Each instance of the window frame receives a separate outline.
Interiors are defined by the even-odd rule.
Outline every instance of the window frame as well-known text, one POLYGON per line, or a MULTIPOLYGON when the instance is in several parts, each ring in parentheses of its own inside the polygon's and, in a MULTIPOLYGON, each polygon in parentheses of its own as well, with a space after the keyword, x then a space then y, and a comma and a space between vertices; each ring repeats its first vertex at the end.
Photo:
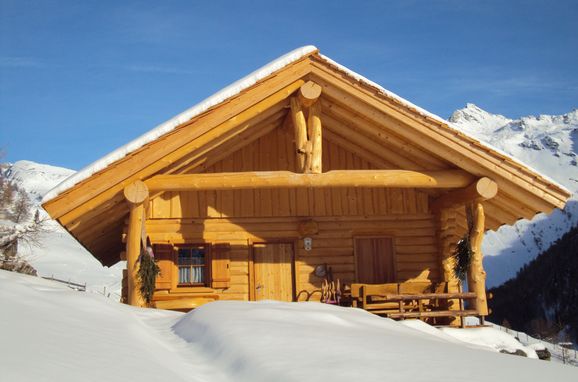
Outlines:
POLYGON ((179 244, 174 246, 176 250, 175 258, 176 262, 176 286, 178 289, 187 288, 205 288, 210 287, 211 281, 211 262, 212 258, 211 253, 211 243, 185 243, 183 244, 179 244), (204 261, 204 265, 198 265, 192 264, 184 265, 179 264, 179 253, 181 249, 198 249, 201 248, 205 248, 204 261), (180 271, 181 267, 188 267, 192 271, 193 268, 203 268, 203 283, 180 283, 180 271))

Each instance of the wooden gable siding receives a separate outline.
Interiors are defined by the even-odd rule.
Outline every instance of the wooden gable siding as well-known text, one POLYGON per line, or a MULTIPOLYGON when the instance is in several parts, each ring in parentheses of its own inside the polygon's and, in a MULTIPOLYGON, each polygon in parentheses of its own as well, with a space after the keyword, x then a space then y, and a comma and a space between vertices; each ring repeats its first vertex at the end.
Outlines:
MULTIPOLYGON (((411 189, 381 189, 329 188, 327 189, 294 189, 178 192, 167 192, 151 200, 149 218, 257 217, 278 216, 368 216, 409 213, 428 213, 428 194, 411 189)), ((225 172, 284 170, 295 171, 294 145, 281 127, 260 138, 205 170, 212 173, 225 172)), ((377 167, 361 156, 348 151, 324 138, 323 167, 326 171, 341 169, 373 169, 377 167)))
POLYGON ((138 179, 143 179, 156 173, 181 158, 185 153, 206 148, 199 144, 198 138, 208 138, 209 142, 216 144, 214 138, 231 131, 275 104, 286 99, 305 82, 302 78, 306 76, 309 71, 308 61, 304 58, 283 69, 282 73, 270 76, 226 102, 226 107, 216 107, 181 125, 176 129, 139 149, 103 170, 96 176, 91 177, 46 203, 44 206, 51 215, 66 225, 90 210, 112 199, 128 184, 138 179))
POLYGON ((344 283, 348 284, 356 281, 355 269, 354 238, 359 237, 388 236, 394 238, 396 279, 400 281, 428 279, 434 281, 440 281, 441 275, 434 217, 428 214, 410 214, 380 217, 311 217, 318 224, 319 232, 313 236, 312 251, 306 251, 298 229, 302 219, 291 217, 264 218, 210 219, 193 220, 189 219, 149 219, 146 224, 147 233, 153 243, 213 243, 226 242, 231 244, 230 259, 230 288, 211 291, 220 295, 220 299, 247 300, 251 298, 251 261, 250 244, 282 240, 295 243, 295 274, 296 294, 300 300, 310 299, 318 301, 320 297, 319 291, 323 278, 317 277, 314 272, 316 266, 325 264, 332 268, 334 278, 339 278, 344 283))
MULTIPOLYGON (((531 218, 538 211, 550 212, 554 207, 562 207, 567 199, 564 191, 554 188, 549 182, 512 160, 506 158, 478 144, 473 140, 458 132, 442 126, 428 117, 395 102, 386 96, 376 97, 375 89, 361 83, 350 77, 336 74, 335 68, 322 61, 314 58, 311 79, 323 87, 323 96, 327 102, 332 102, 334 109, 349 114, 355 120, 357 115, 359 121, 365 121, 383 132, 410 142, 414 150, 451 161, 459 167, 479 176, 488 176, 498 182, 500 190, 496 200, 504 195, 515 201, 513 208, 517 213, 507 220, 502 220, 500 224, 487 227, 494 230, 504 223, 512 223, 520 217, 531 218), (536 211, 525 212, 522 207, 526 205, 532 205, 536 211)), ((493 200, 488 204, 494 204, 493 200)))

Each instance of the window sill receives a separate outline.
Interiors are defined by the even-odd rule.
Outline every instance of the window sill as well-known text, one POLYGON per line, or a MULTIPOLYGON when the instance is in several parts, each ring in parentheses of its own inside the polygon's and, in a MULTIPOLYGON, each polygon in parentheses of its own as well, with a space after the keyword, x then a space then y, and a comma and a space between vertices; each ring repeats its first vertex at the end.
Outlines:
POLYGON ((176 288, 172 288, 170 292, 173 293, 189 293, 193 292, 196 293, 214 293, 214 289, 208 287, 202 286, 177 286, 176 288))

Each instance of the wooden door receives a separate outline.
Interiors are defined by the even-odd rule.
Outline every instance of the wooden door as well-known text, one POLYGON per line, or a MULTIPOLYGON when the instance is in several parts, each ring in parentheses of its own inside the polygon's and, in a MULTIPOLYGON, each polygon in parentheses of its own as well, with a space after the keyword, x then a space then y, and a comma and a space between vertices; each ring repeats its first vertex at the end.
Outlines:
POLYGON ((357 283, 378 284, 396 282, 394 263, 394 257, 393 242, 392 238, 384 237, 378 237, 376 238, 355 238, 355 249, 357 276, 357 283))
POLYGON ((262 300, 266 299, 282 301, 294 301, 294 289, 293 264, 294 258, 293 245, 290 243, 259 243, 253 245, 254 265, 253 264, 254 286, 254 294, 255 300, 262 300))

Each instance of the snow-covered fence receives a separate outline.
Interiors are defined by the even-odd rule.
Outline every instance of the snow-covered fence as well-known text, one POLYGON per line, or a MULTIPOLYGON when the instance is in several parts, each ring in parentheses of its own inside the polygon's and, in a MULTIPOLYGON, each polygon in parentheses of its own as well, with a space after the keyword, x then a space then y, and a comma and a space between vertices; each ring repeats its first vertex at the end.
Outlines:
POLYGON ((43 276, 44 279, 50 280, 58 282, 65 284, 70 288, 79 291, 85 292, 86 290, 86 283, 84 284, 75 283, 73 282, 56 278, 54 278, 54 276, 47 277, 43 276))
POLYGON ((103 290, 102 291, 96 290, 96 293, 103 295, 104 297, 111 298, 117 298, 120 302, 121 295, 113 290, 112 291, 109 287, 109 290, 107 290, 107 286, 103 286, 103 290))
POLYGON ((578 351, 576 347, 572 347, 572 344, 567 342, 562 342, 557 344, 546 341, 530 336, 526 332, 521 332, 492 323, 488 323, 493 326, 517 338, 519 341, 525 345, 540 344, 544 346, 558 362, 578 366, 578 351))

